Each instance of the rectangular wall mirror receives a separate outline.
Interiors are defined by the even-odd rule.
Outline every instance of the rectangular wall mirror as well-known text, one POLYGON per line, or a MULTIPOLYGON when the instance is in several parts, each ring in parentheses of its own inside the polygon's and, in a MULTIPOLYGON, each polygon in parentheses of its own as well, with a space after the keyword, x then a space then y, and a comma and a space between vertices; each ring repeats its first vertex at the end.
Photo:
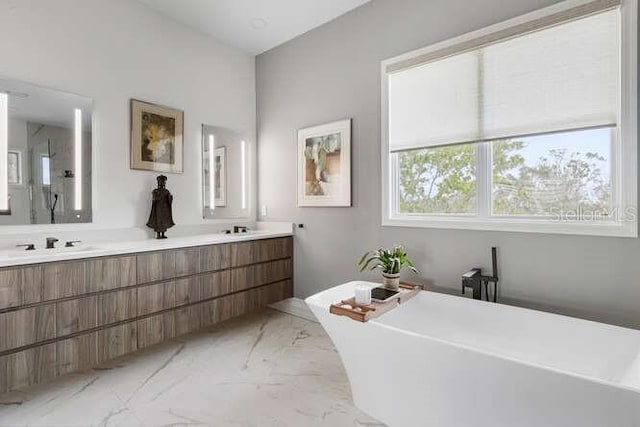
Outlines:
POLYGON ((203 145, 203 217, 215 219, 249 218, 249 213, 249 153, 250 146, 248 138, 244 135, 232 130, 216 126, 202 125, 203 145))
POLYGON ((0 164, 8 166, 0 169, 0 225, 80 223, 92 222, 92 172, 91 168, 92 148, 92 100, 86 97, 50 89, 15 80, 0 78, 0 164))

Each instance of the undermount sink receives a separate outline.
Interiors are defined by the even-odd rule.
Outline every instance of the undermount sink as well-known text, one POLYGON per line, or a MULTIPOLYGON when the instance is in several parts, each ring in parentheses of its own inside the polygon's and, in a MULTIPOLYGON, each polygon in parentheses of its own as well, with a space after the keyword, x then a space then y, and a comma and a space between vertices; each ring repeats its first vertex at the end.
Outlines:
POLYGON ((86 245, 88 246, 66 247, 49 249, 23 250, 10 251, 6 254, 12 258, 47 255, 62 254, 84 252, 93 251, 99 249, 98 247, 94 246, 86 245))
POLYGON ((263 234, 267 231, 263 230, 247 230, 247 231, 236 233, 234 233, 230 234, 233 236, 252 235, 258 235, 263 234))

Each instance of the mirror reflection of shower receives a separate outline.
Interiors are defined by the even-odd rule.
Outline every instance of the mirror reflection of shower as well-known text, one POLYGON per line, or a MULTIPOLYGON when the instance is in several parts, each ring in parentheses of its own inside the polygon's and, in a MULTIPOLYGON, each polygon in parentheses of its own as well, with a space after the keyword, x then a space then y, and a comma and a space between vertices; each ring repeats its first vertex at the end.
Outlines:
POLYGON ((52 224, 73 222, 78 213, 72 209, 73 205, 75 185, 74 154, 72 138, 68 130, 55 126, 32 123, 27 123, 28 142, 30 163, 29 188, 31 223, 36 224, 52 224))
POLYGON ((6 187, 10 204, 8 211, 0 211, 0 227, 6 225, 84 223, 92 221, 92 100, 82 96, 0 77, 0 94, 5 92, 8 134, 5 148, 8 160, 6 187))
POLYGON ((52 189, 51 180, 51 161, 54 155, 51 151, 51 141, 49 138, 47 142, 48 152, 48 157, 43 157, 42 167, 43 183, 43 188, 46 188, 48 191, 48 202, 47 206, 50 212, 50 223, 55 225, 55 211, 58 201, 59 197, 57 193, 53 193, 52 189), (45 176, 49 185, 45 187, 45 176), (46 162, 44 161, 46 158, 46 162))

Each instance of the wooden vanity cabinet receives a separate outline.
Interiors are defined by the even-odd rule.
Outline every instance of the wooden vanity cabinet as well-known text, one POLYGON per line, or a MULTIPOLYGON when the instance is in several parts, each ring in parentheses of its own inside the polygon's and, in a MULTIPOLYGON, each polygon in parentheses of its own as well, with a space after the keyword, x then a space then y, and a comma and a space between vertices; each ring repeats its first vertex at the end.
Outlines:
POLYGON ((293 241, 291 237, 276 238, 97 258, 92 258, 0 269, 0 392, 5 392, 41 382, 62 375, 95 366, 114 358, 251 311, 293 295, 293 241))

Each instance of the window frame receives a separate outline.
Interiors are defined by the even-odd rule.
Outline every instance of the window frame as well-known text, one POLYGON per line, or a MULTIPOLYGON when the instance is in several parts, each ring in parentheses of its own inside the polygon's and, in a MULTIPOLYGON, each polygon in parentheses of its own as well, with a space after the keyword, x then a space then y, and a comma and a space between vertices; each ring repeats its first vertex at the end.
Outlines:
POLYGON ((40 184, 43 188, 47 188, 51 187, 51 167, 50 163, 51 161, 51 157, 47 154, 41 154, 40 157, 40 184), (49 183, 45 183, 45 176, 44 167, 45 159, 47 159, 48 172, 47 175, 49 179, 49 183))
POLYGON ((478 171, 476 177, 477 201, 477 212, 488 212, 487 216, 468 214, 399 214, 396 210, 399 194, 397 154, 389 152, 388 125, 388 68, 417 59, 439 51, 499 33, 509 29, 578 7, 594 3, 594 0, 567 0, 557 4, 475 31, 404 54, 381 62, 381 154, 382 186, 382 226, 498 231, 627 237, 637 237, 637 143, 638 133, 637 122, 638 56, 637 52, 638 36, 637 30, 638 0, 620 0, 621 31, 620 48, 621 57, 620 72, 620 119, 612 140, 611 175, 612 191, 612 208, 617 210, 620 217, 629 212, 628 220, 606 221, 552 221, 548 218, 540 218, 492 215, 492 201, 491 150, 488 142, 476 142, 478 171))

